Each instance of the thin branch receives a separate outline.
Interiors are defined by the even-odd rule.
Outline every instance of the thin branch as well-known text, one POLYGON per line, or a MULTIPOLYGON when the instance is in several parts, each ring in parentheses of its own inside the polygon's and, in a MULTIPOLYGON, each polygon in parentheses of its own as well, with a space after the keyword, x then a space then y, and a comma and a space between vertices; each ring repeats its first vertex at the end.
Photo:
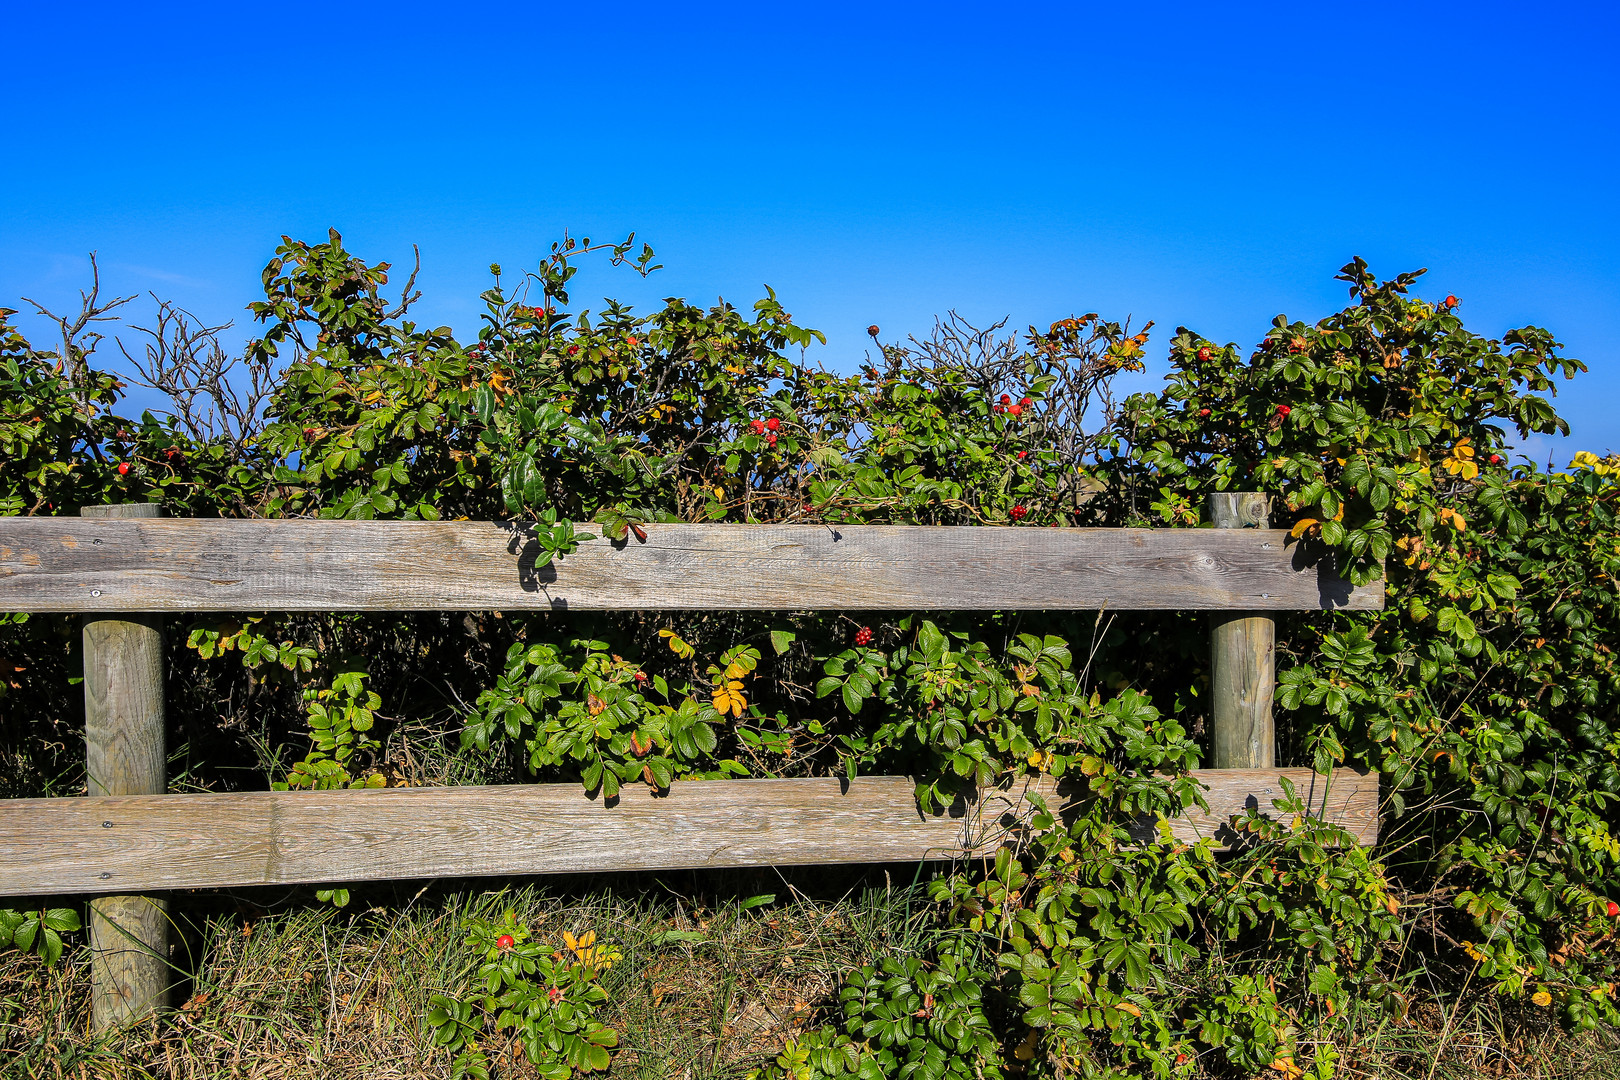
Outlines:
POLYGON ((188 311, 153 295, 157 308, 156 326, 132 328, 151 339, 144 343, 144 360, 134 356, 120 339, 119 348, 135 368, 141 384, 164 393, 173 404, 173 414, 191 437, 202 444, 222 439, 235 455, 262 430, 261 406, 274 387, 268 358, 245 358, 228 354, 217 336, 233 324, 207 326, 188 311), (240 364, 246 367, 248 381, 244 387, 231 377, 240 364))
POLYGON ((61 358, 71 383, 79 393, 80 402, 87 410, 90 404, 91 384, 88 361, 105 335, 89 329, 93 323, 117 320, 110 312, 133 300, 134 296, 116 297, 105 303, 100 302, 99 295, 101 286, 96 252, 89 252, 92 269, 92 288, 87 292, 80 290, 81 306, 79 313, 71 318, 58 315, 31 298, 23 297, 41 315, 56 323, 62 336, 61 358))

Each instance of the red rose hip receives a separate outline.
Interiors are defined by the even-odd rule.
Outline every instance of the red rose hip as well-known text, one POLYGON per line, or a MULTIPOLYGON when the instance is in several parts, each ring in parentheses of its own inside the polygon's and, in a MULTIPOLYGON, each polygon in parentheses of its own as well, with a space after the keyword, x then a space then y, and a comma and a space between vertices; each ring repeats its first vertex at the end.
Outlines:
POLYGON ((1606 902, 1606 912, 1611 917, 1620 916, 1620 904, 1612 900, 1606 902))
POLYGON ((765 428, 774 433, 780 429, 781 423, 779 419, 774 417, 765 421, 765 428))
POLYGON ((496 943, 497 947, 503 951, 512 949, 516 943, 515 938, 509 934, 503 934, 498 937, 496 943))
POLYGON ((1278 416, 1282 418, 1287 418, 1291 413, 1291 407, 1285 404, 1277 406, 1276 411, 1278 416))
POLYGON ((121 462, 117 467, 118 474, 127 476, 132 468, 128 462, 121 462))

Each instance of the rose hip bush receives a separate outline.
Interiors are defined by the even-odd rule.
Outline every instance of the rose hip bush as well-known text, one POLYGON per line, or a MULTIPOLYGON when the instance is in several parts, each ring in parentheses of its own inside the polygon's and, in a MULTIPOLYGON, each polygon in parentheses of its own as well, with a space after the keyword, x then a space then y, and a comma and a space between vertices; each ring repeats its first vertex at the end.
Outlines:
MULTIPOLYGON (((594 312, 571 302, 578 259, 592 253, 644 275, 657 269, 646 246, 564 241, 516 281, 495 266, 475 339, 412 321, 413 287, 385 300, 391 268, 355 257, 335 233, 319 244, 284 240, 267 269, 243 365, 265 376, 265 400, 219 432, 193 422, 198 356, 165 352, 175 415, 124 417, 118 377, 33 348, 9 321, 0 326, 0 506, 6 514, 74 514, 85 504, 156 499, 177 515, 517 520, 543 565, 597 532, 624 540, 675 521, 1196 527, 1210 492, 1253 489, 1272 495, 1272 522, 1359 581, 1386 579, 1384 611, 1289 614, 1278 620, 1280 762, 1377 769, 1386 779, 1380 846, 1358 849, 1291 796, 1232 822, 1244 843, 1223 854, 1127 829, 1194 804, 1207 731, 1207 623, 1192 614, 911 613, 200 614, 170 628, 170 715, 189 785, 323 787, 567 780, 609 799, 627 787, 729 776, 911 774, 926 806, 1040 773, 1084 782, 1072 808, 1038 806, 1015 851, 931 878, 934 931, 926 957, 874 956, 824 1008, 825 1022, 760 1067, 773 1076, 1256 1073, 1333 1075, 1370 1010, 1398 1024, 1434 993, 1482 985, 1579 1026, 1614 1024, 1620 727, 1613 629, 1620 624, 1620 462, 1587 454, 1550 475, 1510 452, 1515 439, 1565 430, 1548 395, 1582 370, 1546 331, 1526 327, 1489 340, 1463 327, 1461 300, 1420 300, 1417 274, 1380 281, 1359 260, 1344 268, 1350 305, 1312 323, 1280 317, 1250 353, 1178 329, 1163 391, 1120 398, 1114 377, 1143 370, 1150 334, 1088 313, 1019 335, 948 317, 925 339, 883 344, 850 376, 813 362, 822 334, 800 325, 772 292, 747 309, 670 299, 646 314, 610 301, 594 312)), ((603 992, 584 953, 533 945, 524 927, 476 926, 486 982, 474 996, 446 987, 431 1016, 432 1037, 470 1074, 501 1066, 480 1048, 508 1029, 547 1076, 603 1067, 615 1042, 592 1017, 603 992)), ((74 725, 77 633, 67 618, 5 616, 0 632, 6 796, 82 791, 74 725)))

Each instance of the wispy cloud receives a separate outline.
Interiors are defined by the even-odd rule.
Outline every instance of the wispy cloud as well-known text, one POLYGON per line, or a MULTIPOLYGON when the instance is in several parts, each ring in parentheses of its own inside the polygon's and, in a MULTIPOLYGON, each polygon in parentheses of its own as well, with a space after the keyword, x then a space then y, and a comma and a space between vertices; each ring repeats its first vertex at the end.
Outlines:
POLYGON ((150 278, 168 284, 180 285, 190 288, 204 289, 213 287, 213 283, 184 275, 156 268, 124 263, 118 263, 113 266, 120 271, 150 278))

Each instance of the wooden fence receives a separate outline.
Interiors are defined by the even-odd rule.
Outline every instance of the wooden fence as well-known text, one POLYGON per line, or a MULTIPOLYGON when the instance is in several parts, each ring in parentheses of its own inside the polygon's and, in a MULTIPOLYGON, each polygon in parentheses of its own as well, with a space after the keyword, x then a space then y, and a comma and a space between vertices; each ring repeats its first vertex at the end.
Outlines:
MULTIPOLYGON (((919 810, 909 778, 883 777, 677 782, 663 795, 635 787, 604 803, 572 785, 169 795, 166 791, 160 616, 162 612, 410 610, 1094 610, 1192 609, 1212 611, 1213 769, 1198 771, 1210 809, 1171 823, 1184 840, 1216 836, 1231 815, 1280 797, 1279 777, 1289 777, 1319 815, 1347 826, 1364 844, 1376 840, 1378 778, 1344 770, 1330 777, 1272 766, 1272 611, 1382 607, 1382 584, 1353 587, 1279 531, 1250 527, 1266 518, 1262 497, 1234 494, 1213 500, 1214 530, 1139 530, 850 526, 654 525, 643 541, 591 541, 552 565, 536 568, 533 538, 513 523, 166 520, 148 505, 86 508, 81 518, 0 518, 0 610, 83 615, 89 797, 0 801, 0 897, 106 893, 91 903, 94 1009, 97 1024, 122 1023, 164 1003, 167 971, 165 889, 586 871, 947 859, 993 851, 1029 808, 1022 788, 999 788, 928 815, 919 810)), ((1041 794, 1061 799, 1066 790, 1043 778, 1041 794)))

